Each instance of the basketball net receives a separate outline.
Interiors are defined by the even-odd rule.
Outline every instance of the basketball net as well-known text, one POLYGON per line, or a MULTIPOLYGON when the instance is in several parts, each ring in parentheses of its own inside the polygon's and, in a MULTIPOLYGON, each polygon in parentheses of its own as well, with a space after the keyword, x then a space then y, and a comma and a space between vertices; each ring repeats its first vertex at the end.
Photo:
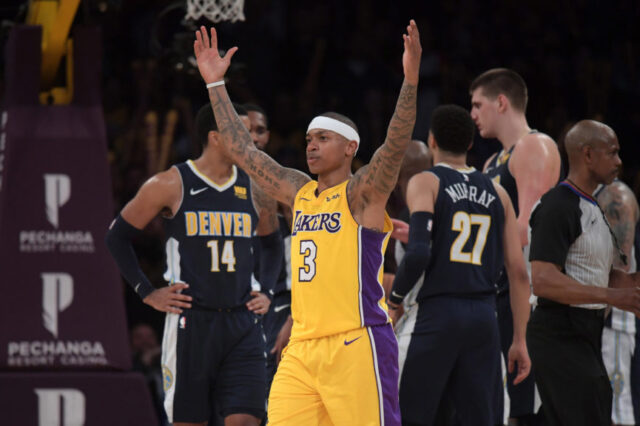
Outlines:
POLYGON ((197 20, 204 17, 215 23, 222 21, 228 21, 235 22, 239 20, 244 22, 245 18, 243 11, 244 0, 187 0, 187 12, 184 19, 197 20))

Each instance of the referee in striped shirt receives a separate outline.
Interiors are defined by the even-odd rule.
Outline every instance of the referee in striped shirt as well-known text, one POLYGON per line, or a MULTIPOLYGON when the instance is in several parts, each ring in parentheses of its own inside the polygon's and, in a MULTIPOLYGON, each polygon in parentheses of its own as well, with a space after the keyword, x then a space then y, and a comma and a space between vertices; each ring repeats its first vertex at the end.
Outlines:
POLYGON ((611 425, 612 391, 601 353, 601 341, 605 309, 609 304, 640 316, 640 276, 613 269, 614 256, 624 256, 620 251, 602 211, 592 195, 599 184, 609 184, 617 177, 621 164, 617 137, 611 128, 597 121, 583 120, 572 127, 566 137, 565 144, 569 160, 569 174, 567 179, 545 194, 534 208, 530 219, 531 235, 530 258, 531 262, 533 291, 538 298, 538 305, 531 317, 527 331, 527 341, 545 416, 549 425, 611 425))

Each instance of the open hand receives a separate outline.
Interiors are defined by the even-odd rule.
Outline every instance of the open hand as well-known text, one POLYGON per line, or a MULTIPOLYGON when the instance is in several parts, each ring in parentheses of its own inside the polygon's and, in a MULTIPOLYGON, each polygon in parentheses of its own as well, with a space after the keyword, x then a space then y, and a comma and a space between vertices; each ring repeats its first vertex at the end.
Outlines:
POLYGON ((181 290, 188 288, 188 284, 184 283, 175 283, 175 284, 157 289, 150 293, 148 296, 143 299, 143 302, 151 306, 158 311, 179 314, 183 312, 182 308, 191 308, 192 297, 187 295, 180 294, 181 290))
POLYGON ((403 34, 404 44, 404 51, 402 59, 405 78, 408 83, 413 84, 418 84, 419 74, 419 70, 421 59, 422 50, 418 28, 414 20, 410 20, 410 23, 407 27, 407 34, 403 34))
POLYGON ((217 37, 217 33, 213 26, 210 30, 211 37, 210 39, 205 27, 201 25, 201 29, 196 31, 196 39, 194 43, 194 51, 196 58, 199 71, 204 80, 207 84, 223 80, 225 74, 230 64, 230 60, 238 49, 236 46, 229 49, 224 57, 219 56, 217 37))
POLYGON ((517 375, 512 383, 516 385, 523 381, 529 374, 531 369, 531 362, 525 342, 524 341, 520 343, 514 342, 511 346, 508 353, 508 372, 512 374, 517 364, 517 375))
POLYGON ((247 308, 251 311, 257 314, 265 314, 268 312, 271 301, 265 294, 257 291, 253 291, 250 293, 252 297, 246 304, 247 308))

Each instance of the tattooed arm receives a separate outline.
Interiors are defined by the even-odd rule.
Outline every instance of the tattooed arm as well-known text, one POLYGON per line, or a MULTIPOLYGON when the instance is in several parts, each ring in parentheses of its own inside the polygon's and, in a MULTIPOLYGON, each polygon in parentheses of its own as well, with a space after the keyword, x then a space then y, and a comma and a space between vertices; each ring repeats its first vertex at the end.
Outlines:
MULTIPOLYGON (((627 185, 620 181, 615 181, 603 189, 598 196, 598 202, 605 213, 606 217, 609 222, 620 247, 626 256, 628 260, 631 259, 635 233, 635 227, 638 220, 638 205, 635 197, 633 193, 627 185)), ((620 258, 617 255, 614 261, 614 267, 628 272, 631 264, 629 260, 625 266, 620 258)))
POLYGON ((279 232, 279 221, 277 215, 277 201, 271 197, 258 185, 252 179, 251 192, 254 205, 259 217, 259 220, 256 229, 257 236, 264 236, 277 231, 279 232))
POLYGON ((627 258, 626 264, 621 260, 619 256, 615 256, 614 261, 614 268, 610 274, 609 287, 617 288, 632 287, 636 287, 640 285, 640 274, 636 273, 632 274, 628 274, 631 264, 632 249, 634 241, 635 231, 635 226, 638 220, 639 214, 637 201, 633 193, 630 188, 620 181, 616 181, 604 188, 598 196, 598 201, 604 212, 621 249, 627 258))
POLYGON ((384 207, 389 196, 396 184, 403 157, 410 141, 416 118, 416 104, 418 77, 422 49, 420 44, 419 33, 415 23, 412 19, 407 29, 408 35, 403 35, 404 43, 403 65, 405 78, 400 93, 393 116, 390 122, 384 144, 377 149, 368 165, 358 170, 347 186, 347 195, 352 213, 357 222, 363 226, 380 230, 384 222, 384 207))
MULTIPOLYGON (((208 89, 215 119, 225 147, 235 163, 244 170, 272 197, 292 207, 295 196, 300 188, 310 180, 307 175, 297 170, 283 167, 265 153, 256 148, 249 132, 243 125, 233 107, 224 84, 208 89)), ((220 57, 217 46, 217 37, 215 29, 211 27, 211 40, 204 26, 196 34, 196 40, 193 45, 200 73, 207 84, 222 81, 229 66, 231 58, 237 51, 237 47, 231 48, 224 57, 220 57)))

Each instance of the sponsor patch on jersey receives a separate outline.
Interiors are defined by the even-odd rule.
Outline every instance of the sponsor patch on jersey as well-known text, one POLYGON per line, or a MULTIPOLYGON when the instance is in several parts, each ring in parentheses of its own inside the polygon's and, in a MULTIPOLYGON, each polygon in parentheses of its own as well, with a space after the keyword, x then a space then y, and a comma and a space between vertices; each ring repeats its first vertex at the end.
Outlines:
POLYGON ((334 233, 340 230, 341 226, 341 212, 325 213, 320 213, 311 215, 307 214, 302 214, 302 211, 298 210, 295 213, 294 225, 292 231, 292 236, 295 236, 299 232, 312 232, 325 230, 331 233, 334 233))
POLYGON ((163 385, 164 390, 165 392, 169 390, 173 384, 173 375, 171 371, 166 365, 162 365, 163 385))
POLYGON ((238 185, 234 186, 234 190, 235 196, 241 199, 246 200, 247 198, 247 187, 237 186, 238 185))

